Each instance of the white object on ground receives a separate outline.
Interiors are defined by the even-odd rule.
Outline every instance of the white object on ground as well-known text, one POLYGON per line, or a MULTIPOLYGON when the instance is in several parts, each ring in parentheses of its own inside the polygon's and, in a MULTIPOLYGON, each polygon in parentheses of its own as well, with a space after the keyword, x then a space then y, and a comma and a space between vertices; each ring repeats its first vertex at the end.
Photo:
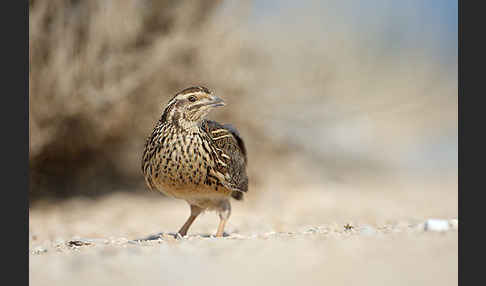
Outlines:
POLYGON ((429 219, 425 222, 424 226, 424 230, 427 231, 446 231, 450 229, 449 223, 447 220, 439 219, 429 219))
POLYGON ((377 232, 374 228, 368 225, 366 225, 360 228, 360 233, 364 235, 375 235, 377 232))

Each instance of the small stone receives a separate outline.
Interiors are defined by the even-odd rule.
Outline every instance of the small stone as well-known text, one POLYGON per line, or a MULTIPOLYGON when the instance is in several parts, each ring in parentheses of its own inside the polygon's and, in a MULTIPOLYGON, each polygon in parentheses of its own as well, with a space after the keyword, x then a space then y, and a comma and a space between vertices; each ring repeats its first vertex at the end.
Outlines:
POLYGON ((426 221, 424 225, 424 230, 427 231, 439 231, 437 232, 445 231, 449 230, 449 223, 447 220, 437 219, 430 219, 426 221))
POLYGON ((350 225, 352 224, 346 223, 348 224, 344 225, 344 229, 345 231, 349 231, 355 228, 353 227, 355 226, 350 225))
POLYGON ((319 231, 318 227, 310 227, 303 233, 318 233, 319 231))
POLYGON ((77 247, 91 245, 92 243, 86 240, 82 239, 75 239, 67 242, 66 245, 70 247, 77 247))
POLYGON ((56 239, 53 244, 54 244, 55 247, 59 248, 65 245, 67 243, 64 240, 60 239, 56 239))
POLYGON ((91 244, 95 245, 98 244, 109 244, 109 240, 100 238, 87 238, 85 239, 80 239, 78 240, 82 242, 87 244, 85 245, 91 244))
POLYGON ((359 229, 359 230, 361 234, 366 235, 374 235, 378 232, 372 227, 367 225, 364 226, 359 229))
POLYGON ((48 252, 47 251, 47 249, 43 247, 39 247, 41 246, 37 247, 33 249, 32 248, 32 252, 31 250, 32 254, 38 254, 36 255, 40 254, 48 252))

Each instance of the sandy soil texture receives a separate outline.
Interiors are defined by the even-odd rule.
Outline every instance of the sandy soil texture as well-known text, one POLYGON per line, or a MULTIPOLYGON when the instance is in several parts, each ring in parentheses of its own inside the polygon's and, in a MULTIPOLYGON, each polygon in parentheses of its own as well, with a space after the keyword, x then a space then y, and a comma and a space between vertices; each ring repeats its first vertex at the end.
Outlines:
POLYGON ((318 285, 457 285, 458 269, 457 182, 450 182, 413 184, 396 182, 388 184, 370 184, 359 189, 341 184, 329 185, 325 190, 318 186, 302 186, 298 191, 286 192, 283 186, 269 186, 257 195, 249 195, 245 202, 233 202, 233 213, 226 230, 229 235, 218 240, 210 235, 215 232, 218 221, 217 214, 207 213, 197 219, 187 238, 175 239, 167 234, 150 241, 137 241, 152 234, 175 232, 184 221, 189 211, 185 202, 166 198, 150 193, 119 193, 96 199, 73 199, 61 202, 40 202, 30 207, 29 285, 141 285, 150 283, 180 285, 297 285, 305 283, 318 285), (446 220, 447 229, 443 231, 426 230, 425 223, 432 218, 446 220))

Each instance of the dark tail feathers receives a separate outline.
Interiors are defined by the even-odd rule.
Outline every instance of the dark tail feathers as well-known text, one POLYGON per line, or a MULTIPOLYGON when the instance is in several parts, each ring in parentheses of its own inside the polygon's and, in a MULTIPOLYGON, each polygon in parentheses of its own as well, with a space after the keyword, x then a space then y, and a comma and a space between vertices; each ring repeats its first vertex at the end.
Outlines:
POLYGON ((232 197, 237 200, 243 200, 244 194, 243 192, 237 191, 233 191, 231 194, 232 197))

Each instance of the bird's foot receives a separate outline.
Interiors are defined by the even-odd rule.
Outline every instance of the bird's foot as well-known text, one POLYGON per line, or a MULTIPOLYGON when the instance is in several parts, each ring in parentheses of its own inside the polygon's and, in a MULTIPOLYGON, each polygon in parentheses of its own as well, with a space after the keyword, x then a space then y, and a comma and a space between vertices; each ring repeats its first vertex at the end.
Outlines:
POLYGON ((231 235, 225 232, 222 233, 218 235, 219 234, 217 234, 214 236, 218 238, 223 237, 228 237, 231 235))

